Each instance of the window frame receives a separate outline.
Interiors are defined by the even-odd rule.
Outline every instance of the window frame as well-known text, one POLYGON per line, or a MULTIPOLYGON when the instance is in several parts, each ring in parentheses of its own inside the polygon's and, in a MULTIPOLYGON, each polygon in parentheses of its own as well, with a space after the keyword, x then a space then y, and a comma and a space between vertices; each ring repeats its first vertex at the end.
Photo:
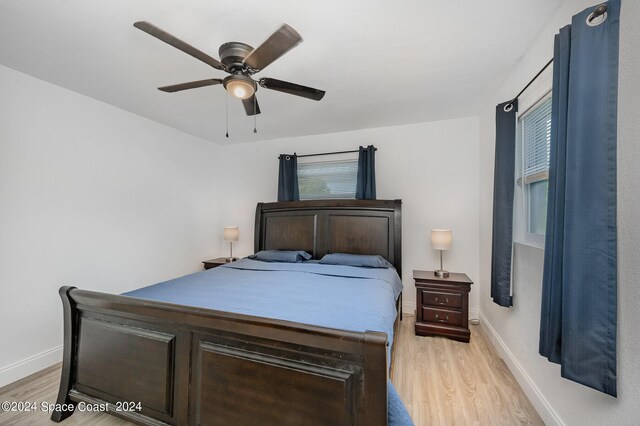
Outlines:
MULTIPOLYGON (((527 183, 524 175, 524 151, 523 122, 530 113, 534 112, 545 102, 551 102, 552 92, 550 88, 539 97, 529 104, 529 105, 522 113, 518 113, 516 119, 516 155, 515 162, 516 170, 515 177, 516 197, 514 197, 514 203, 521 205, 514 209, 514 241, 516 241, 544 249, 545 235, 532 232, 530 230, 532 207, 531 200, 532 194, 531 185, 535 183, 548 181, 548 164, 546 170, 532 174, 529 176, 541 175, 546 177, 542 179, 538 178, 527 183)), ((547 147, 547 161, 549 156, 549 147, 547 147)))

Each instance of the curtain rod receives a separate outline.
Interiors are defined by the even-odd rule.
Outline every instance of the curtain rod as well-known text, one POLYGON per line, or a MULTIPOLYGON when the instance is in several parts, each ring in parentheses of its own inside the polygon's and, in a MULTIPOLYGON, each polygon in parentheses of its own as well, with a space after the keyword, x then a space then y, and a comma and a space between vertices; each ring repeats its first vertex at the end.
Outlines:
MULTIPOLYGON (((342 151, 330 152, 313 154, 297 155, 298 158, 329 155, 341 154, 352 153, 357 153, 360 151, 358 150, 350 150, 346 151, 342 151)), ((377 151, 377 148, 374 148, 374 151, 377 151)), ((278 159, 280 159, 280 156, 278 156, 278 159)), ((294 155, 296 155, 295 152, 294 155)))
MULTIPOLYGON (((547 62, 547 63, 527 84, 520 92, 503 107, 503 110, 506 112, 510 111, 513 104, 528 87, 540 76, 553 61, 553 58, 547 62)), ((605 4, 601 4, 596 7, 593 12, 589 15, 587 19, 589 23, 600 16, 605 14, 607 10, 607 6, 605 4)))
POLYGON ((513 104, 528 87, 540 76, 553 61, 553 57, 552 59, 548 61, 546 65, 534 76, 520 92, 503 107, 503 110, 506 112, 510 111, 513 104))

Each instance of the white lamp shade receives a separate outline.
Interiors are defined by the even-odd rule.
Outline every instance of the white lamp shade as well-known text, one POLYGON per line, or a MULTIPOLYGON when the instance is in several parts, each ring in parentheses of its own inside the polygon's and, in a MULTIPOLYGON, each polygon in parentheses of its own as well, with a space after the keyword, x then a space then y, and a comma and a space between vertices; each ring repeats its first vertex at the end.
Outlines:
POLYGON ((224 227, 223 232, 223 237, 224 241, 238 241, 239 237, 239 228, 237 227, 224 227))
POLYGON ((451 230, 447 229, 431 229, 431 241, 432 249, 437 250, 447 250, 451 249, 452 241, 452 234, 451 230))

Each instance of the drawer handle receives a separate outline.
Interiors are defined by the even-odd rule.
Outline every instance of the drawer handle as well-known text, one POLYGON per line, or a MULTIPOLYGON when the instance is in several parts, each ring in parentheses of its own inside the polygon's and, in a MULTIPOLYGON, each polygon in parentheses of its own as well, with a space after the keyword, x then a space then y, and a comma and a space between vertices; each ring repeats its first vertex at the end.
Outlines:
POLYGON ((448 315, 445 315, 445 319, 440 319, 439 314, 436 313, 435 315, 435 319, 440 322, 448 322, 449 320, 449 319, 448 315))
POLYGON ((440 305, 444 305, 449 303, 449 299, 447 298, 446 297, 443 303, 441 300, 440 302, 438 297, 435 297, 434 300, 434 302, 440 304, 440 305))

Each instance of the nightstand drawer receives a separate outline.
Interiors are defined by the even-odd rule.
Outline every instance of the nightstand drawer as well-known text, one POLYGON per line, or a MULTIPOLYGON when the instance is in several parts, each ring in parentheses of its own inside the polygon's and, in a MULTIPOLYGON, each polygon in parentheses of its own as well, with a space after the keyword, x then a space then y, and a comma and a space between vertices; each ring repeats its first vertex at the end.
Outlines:
POLYGON ((440 309, 427 307, 422 307, 422 317, 423 321, 428 322, 440 323, 452 325, 463 326, 462 321, 462 314, 460 311, 456 311, 444 309, 440 309))
POLYGON ((445 293, 429 291, 422 291, 422 305, 440 306, 456 308, 462 308, 462 298, 461 294, 449 293, 445 293))

